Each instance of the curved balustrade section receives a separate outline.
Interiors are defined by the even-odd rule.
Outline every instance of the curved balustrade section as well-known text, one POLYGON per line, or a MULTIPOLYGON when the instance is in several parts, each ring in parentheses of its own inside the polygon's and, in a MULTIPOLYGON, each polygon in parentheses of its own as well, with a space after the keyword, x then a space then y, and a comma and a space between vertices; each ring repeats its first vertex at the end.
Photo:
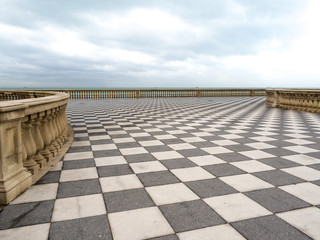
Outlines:
POLYGON ((65 112, 68 101, 69 95, 65 93, 58 92, 38 91, 0 91, 0 194, 0 204, 7 204, 30 186, 38 179, 46 173, 55 162, 54 157, 61 153, 67 140, 70 130, 65 112))
POLYGON ((62 90, 60 89, 55 91, 68 93, 71 99, 93 99, 116 98, 156 98, 179 97, 215 97, 254 96, 265 96, 266 94, 265 89, 97 89, 93 90, 81 89, 66 89, 62 90))
POLYGON ((290 110, 294 110, 303 111, 307 112, 320 113, 320 89, 310 90, 301 90, 279 89, 267 89, 266 92, 267 96, 265 104, 271 107, 277 107, 290 110))

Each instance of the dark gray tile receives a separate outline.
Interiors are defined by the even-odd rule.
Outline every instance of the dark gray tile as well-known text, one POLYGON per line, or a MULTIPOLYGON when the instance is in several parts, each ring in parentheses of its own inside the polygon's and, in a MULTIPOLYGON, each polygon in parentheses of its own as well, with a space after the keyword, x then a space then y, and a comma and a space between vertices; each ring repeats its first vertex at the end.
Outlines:
POLYGON ((138 143, 136 142, 129 142, 127 143, 116 143, 116 146, 120 149, 125 148, 140 147, 142 146, 138 143))
MULTIPOLYGON (((272 145, 273 145, 279 148, 282 147, 280 148, 285 147, 292 146, 292 143, 291 143, 284 141, 279 140, 275 140, 273 141, 269 141, 265 143, 272 145)), ((273 136, 270 137, 273 138, 273 136)))
POLYGON ((270 158, 258 160, 259 161, 263 163, 268 165, 277 169, 287 168, 292 167, 301 166, 300 164, 278 157, 274 158, 270 158))
POLYGON ((238 191, 228 185, 219 179, 209 179, 207 180, 203 180, 187 182, 183 183, 185 184, 194 192, 201 198, 206 198, 210 197, 223 195, 230 194, 238 192, 238 191))
POLYGON ((235 152, 248 151, 256 150, 254 148, 247 146, 243 144, 236 144, 238 145, 234 145, 224 146, 224 147, 231 150, 235 152))
POLYGON ((148 194, 145 189, 141 188, 139 189, 135 189, 113 192, 105 193, 103 194, 107 209, 107 212, 110 213, 130 210, 155 206, 154 202, 152 200, 148 194))
POLYGON ((251 159, 243 155, 236 152, 232 152, 233 153, 214 154, 216 155, 213 155, 227 162, 235 162, 240 161, 251 160, 251 159))
POLYGON ((111 144, 115 143, 111 140, 113 139, 103 139, 101 140, 90 140, 91 145, 95 145, 106 144, 111 144))
POLYGON ((100 184, 98 179, 91 179, 89 180, 72 181, 68 182, 61 182, 59 185, 57 194, 57 198, 63 198, 79 196, 100 193, 101 189, 100 184))
POLYGON ((185 157, 203 156, 208 155, 208 153, 200 149, 196 148, 197 149, 192 149, 180 150, 176 151, 178 152, 185 157))
POLYGON ((89 133, 88 132, 89 136, 100 136, 108 134, 107 133, 107 131, 103 132, 97 132, 89 133))
POLYGON ((49 240, 93 240, 98 239, 113 240, 109 225, 108 219, 106 215, 101 215, 99 216, 89 217, 85 218, 81 218, 72 220, 57 222, 52 223, 51 226, 49 236, 49 240))
POLYGON ((145 154, 141 154, 129 155, 124 156, 128 163, 144 162, 149 161, 154 161, 157 159, 155 158, 150 154, 148 153, 145 154))
MULTIPOLYGON (((191 144, 198 148, 203 148, 212 147, 216 147, 219 145, 210 142, 208 141, 204 141, 206 142, 201 142, 193 143, 191 144)), ((202 136, 201 138, 203 138, 202 136)))
POLYGON ((41 184, 54 183, 58 183, 60 179, 60 176, 61 172, 59 171, 51 171, 53 172, 49 172, 39 180, 36 184, 41 184))
POLYGON ((63 170, 76 169, 82 168, 95 167, 95 163, 93 158, 91 159, 76 160, 68 161, 64 161, 63 164, 63 170))
POLYGON ((104 157, 117 156, 121 156, 121 154, 119 150, 104 150, 102 151, 93 151, 93 154, 95 158, 104 157))
POLYGON ((159 161, 164 165, 164 166, 170 170, 173 169, 181 168, 185 168, 197 166, 196 164, 188 159, 184 158, 180 159, 164 160, 159 161))
POLYGON ((180 180, 174 175, 169 171, 159 171, 157 172, 153 172, 137 174, 138 177, 145 187, 161 185, 176 183, 180 182, 180 180))
POLYGON ((309 167, 320 171, 320 162, 319 164, 315 164, 309 165, 307 166, 309 167))
POLYGON ((169 147, 165 145, 160 145, 158 146, 154 146, 144 147, 147 151, 151 153, 154 152, 170 151, 171 151, 173 150, 169 147))
POLYGON ((275 186, 279 186, 293 184, 304 182, 306 181, 287 173, 280 170, 269 170, 271 171, 266 171, 253 173, 251 174, 275 186))
POLYGON ((271 149, 263 149, 262 151, 266 152, 279 157, 283 156, 287 156, 296 154, 297 153, 286 149, 280 148, 273 148, 271 149))
POLYGON ((117 176, 124 175, 132 174, 133 172, 132 170, 128 164, 122 164, 120 165, 105 166, 99 167, 97 169, 98 173, 100 178, 103 177, 117 176))
POLYGON ((197 201, 192 201, 173 204, 165 205, 159 207, 161 211, 175 232, 181 232, 210 226, 217 225, 225 223, 225 221, 214 211, 206 204, 201 200, 195 200, 197 201))
POLYGON ((51 217, 54 205, 54 200, 50 200, 48 201, 44 201, 28 203, 9 205, 4 208, 0 213, 0 230, 18 227, 24 226, 44 223, 48 223, 51 221, 51 217))
POLYGON ((91 146, 81 146, 77 147, 70 147, 68 151, 68 153, 82 152, 86 152, 91 151, 91 146))
POLYGON ((250 192, 247 192, 243 193, 270 211, 274 213, 276 213, 293 210, 296 209, 310 206, 311 205, 294 196, 278 188, 272 188, 268 189, 258 190, 250 192))
POLYGON ((219 164, 203 166, 201 167, 203 168, 217 177, 229 176, 234 175, 245 174, 246 172, 228 163, 222 163, 224 164, 219 164))
POLYGON ((186 141, 184 141, 179 138, 174 138, 172 139, 165 139, 159 140, 162 142, 167 145, 174 144, 186 143, 184 142, 186 141))
POLYGON ((291 240, 295 239, 304 240, 310 240, 310 238, 295 228, 278 217, 274 215, 270 215, 268 216, 260 217, 242 221, 231 223, 232 226, 243 235, 246 239, 251 240, 268 240, 272 239, 291 240))
POLYGON ((320 186, 320 180, 316 180, 318 181, 313 181, 312 183, 317 185, 320 186))

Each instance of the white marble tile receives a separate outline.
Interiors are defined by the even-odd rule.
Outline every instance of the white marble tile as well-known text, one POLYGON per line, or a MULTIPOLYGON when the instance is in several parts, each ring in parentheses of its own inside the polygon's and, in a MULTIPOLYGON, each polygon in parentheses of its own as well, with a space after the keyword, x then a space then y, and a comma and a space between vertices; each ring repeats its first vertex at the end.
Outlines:
POLYGON ((246 219, 258 217, 268 215, 272 213, 257 203, 246 196, 240 193, 235 193, 237 194, 232 194, 220 196, 209 198, 204 199, 205 202, 227 221, 230 222, 238 221, 246 219))
POLYGON ((101 129, 88 129, 88 133, 98 133, 105 132, 107 131, 103 128, 101 129))
POLYGON ((88 137, 89 136, 88 133, 75 133, 74 136, 75 138, 80 137, 88 137))
POLYGON ((97 167, 102 166, 117 165, 122 164, 126 164, 127 162, 123 156, 115 156, 111 157, 108 157, 94 158, 94 160, 96 164, 97 167))
POLYGON ((210 154, 217 154, 228 153, 232 152, 232 151, 226 148, 222 147, 208 147, 204 148, 201 148, 201 150, 203 150, 209 153, 210 154))
POLYGON ((312 157, 307 155, 301 154, 295 154, 297 155, 283 156, 282 158, 295 162, 299 164, 306 165, 316 164, 320 163, 320 159, 312 157))
POLYGON ((87 159, 93 158, 93 153, 91 152, 77 152, 73 153, 66 153, 64 157, 64 161, 74 160, 78 160, 87 159))
POLYGON ((250 174, 242 174, 240 175, 236 175, 232 176, 222 177, 220 179, 237 190, 241 192, 256 190, 261 189, 269 188, 274 187, 274 186, 250 174))
POLYGON ((250 139, 261 142, 263 142, 273 141, 278 140, 270 137, 264 136, 260 136, 258 137, 251 137, 250 139))
POLYGON ((181 202, 195 200, 200 198, 187 187, 182 183, 177 183, 175 184, 171 184, 158 186, 148 187, 147 186, 146 190, 149 194, 158 207, 160 205, 176 203, 181 202))
POLYGON ((182 130, 172 130, 170 131, 165 131, 172 135, 176 135, 188 133, 182 130))
POLYGON ((238 232, 228 224, 222 224, 224 225, 220 225, 204 228, 198 229, 185 232, 177 233, 177 237, 178 236, 180 240, 214 240, 213 236, 218 236, 216 240, 245 240, 245 238, 238 232))
POLYGON ((165 134, 163 135, 154 135, 154 137, 160 140, 173 139, 178 138, 174 136, 169 134, 165 134))
POLYGON ((108 131, 107 133, 110 135, 124 135, 128 133, 125 131, 120 130, 118 131, 108 131))
POLYGON ((90 168, 86 168, 67 170, 63 170, 61 173, 60 178, 60 182, 74 181, 79 180, 91 179, 98 178, 96 167, 92 167, 90 168))
POLYGON ((145 148, 141 147, 135 147, 131 148, 127 148, 119 149, 122 155, 130 155, 141 154, 148 153, 148 152, 145 148))
POLYGON ((187 138, 182 138, 180 139, 188 143, 204 142, 206 141, 206 140, 199 137, 189 137, 187 138))
POLYGON ((236 142, 231 140, 214 140, 216 141, 211 141, 211 142, 220 146, 226 146, 232 145, 236 145, 240 144, 236 142))
POLYGON ((254 160, 247 160, 249 161, 231 162, 231 164, 249 173, 256 172, 272 170, 274 170, 274 168, 270 166, 254 160))
POLYGON ((191 149, 195 149, 196 147, 188 143, 181 143, 177 144, 173 144, 167 145, 174 150, 184 150, 191 149))
POLYGON ((165 144, 158 140, 152 140, 150 141, 141 141, 137 142, 142 146, 145 147, 152 146, 156 146, 163 145, 165 144))
POLYGON ((30 202, 34 202, 48 200, 55 199, 57 194, 58 187, 58 183, 48 183, 50 184, 46 184, 34 185, 32 186, 10 203, 11 204, 17 204, 30 202))
POLYGON ((306 183, 302 183, 290 185, 283 186, 279 187, 281 189, 305 201, 313 205, 319 205, 320 203, 320 186, 307 182, 306 183))
POLYGON ((122 143, 135 142, 135 139, 130 137, 128 138, 114 138, 112 139, 114 143, 122 143))
POLYGON ((310 141, 303 139, 298 138, 296 139, 292 139, 284 140, 284 141, 292 143, 298 145, 314 144, 315 142, 310 141))
POLYGON ((151 153, 157 160, 166 160, 173 159, 184 158, 184 156, 179 153, 175 151, 165 151, 161 152, 157 152, 151 153))
POLYGON ((135 174, 131 174, 129 175, 117 176, 111 177, 99 178, 100 183, 102 190, 102 192, 107 192, 120 191, 125 190, 138 188, 142 188, 143 186, 139 179, 138 178, 135 174))
POLYGON ((289 147, 285 147, 283 148, 294 152, 305 154, 303 153, 310 153, 317 152, 319 151, 308 147, 302 146, 287 146, 289 147))
POLYGON ((90 141, 75 141, 77 142, 73 142, 71 146, 72 147, 77 147, 86 146, 90 146, 91 145, 90 141))
POLYGON ((49 235, 50 223, 46 223, 44 224, 32 225, 23 227, 13 228, 5 230, 0 230, 0 239, 5 240, 15 240, 19 239, 28 240, 47 240, 49 235))
POLYGON ((310 208, 305 208, 277 214, 276 215, 301 231, 315 240, 320 240, 320 209, 316 207, 308 207, 310 208))
POLYGON ((242 136, 234 134, 227 134, 225 135, 220 135, 218 136, 226 139, 237 139, 244 138, 242 136))
POLYGON ((129 135, 131 135, 133 137, 141 137, 150 136, 150 134, 146 132, 142 133, 129 133, 129 135))
POLYGON ((157 207, 151 207, 149 208, 145 208, 134 210, 122 212, 115 213, 111 213, 108 215, 113 236, 115 240, 139 240, 161 236, 175 233, 169 224, 160 211, 157 207), (149 220, 152 219, 152 221, 149 220))
POLYGON ((168 169, 158 161, 149 161, 147 162, 143 162, 133 163, 129 164, 130 166, 136 174, 141 173, 148 172, 152 172, 166 170, 168 169))
POLYGON ((205 155, 203 156, 189 157, 188 159, 190 160, 199 166, 201 166, 217 164, 225 163, 226 162, 214 156, 210 155, 205 155))
POLYGON ((269 158, 276 157, 276 156, 265 152, 260 150, 253 150, 251 151, 247 151, 239 152, 239 153, 252 159, 258 159, 269 158))
POLYGON ((214 178, 216 177, 202 168, 200 167, 190 167, 192 168, 188 168, 174 169, 170 171, 182 181, 192 181, 206 179, 214 178))
POLYGON ((89 136, 89 140, 91 141, 98 140, 105 140, 110 139, 110 136, 106 135, 100 135, 98 136, 89 136))
POLYGON ((212 132, 216 130, 211 128, 207 128, 205 129, 199 129, 203 131, 204 132, 196 132, 190 133, 193 135, 199 137, 213 136, 214 135, 208 132, 212 132))
POLYGON ((265 149, 276 148, 276 146, 262 142, 254 142, 256 143, 251 143, 245 144, 245 145, 255 149, 265 149))
POLYGON ((67 220, 87 217, 99 215, 106 214, 105 204, 103 199, 102 194, 95 194, 93 195, 88 195, 76 197, 68 198, 56 199, 54 207, 52 217, 52 222, 67 220))
POLYGON ((108 150, 112 150, 117 149, 117 146, 114 144, 101 144, 97 145, 93 145, 91 146, 93 151, 97 151, 108 150))
POLYGON ((299 167, 286 168, 281 170, 283 171, 300 178, 308 181, 312 181, 319 180, 320 178, 320 171, 316 170, 312 168, 310 168, 306 166, 297 166, 299 167))

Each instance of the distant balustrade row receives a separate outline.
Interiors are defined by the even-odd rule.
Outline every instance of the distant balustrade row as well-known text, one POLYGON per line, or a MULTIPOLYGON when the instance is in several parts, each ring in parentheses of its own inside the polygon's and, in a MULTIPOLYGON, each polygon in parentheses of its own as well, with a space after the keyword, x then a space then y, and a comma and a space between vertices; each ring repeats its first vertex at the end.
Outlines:
POLYGON ((54 91, 64 92, 69 94, 70 99, 92 99, 115 98, 155 98, 178 97, 222 97, 245 96, 265 96, 266 94, 265 89, 97 89, 93 90, 81 89, 59 89, 54 91))
POLYGON ((19 91, 7 91, 6 94, 1 93, 2 98, 8 97, 10 100, 0 101, 0 204, 6 204, 17 196, 32 184, 33 178, 39 171, 49 166, 53 158, 59 153, 67 139, 68 129, 68 125, 66 113, 66 109, 68 101, 68 94, 55 92, 19 91), (11 100, 12 96, 18 96, 20 100, 11 100))
POLYGON ((267 95, 265 105, 272 107, 277 107, 290 110, 294 110, 303 111, 307 112, 320 113, 320 90, 300 90, 278 89, 267 89, 266 92, 267 95))

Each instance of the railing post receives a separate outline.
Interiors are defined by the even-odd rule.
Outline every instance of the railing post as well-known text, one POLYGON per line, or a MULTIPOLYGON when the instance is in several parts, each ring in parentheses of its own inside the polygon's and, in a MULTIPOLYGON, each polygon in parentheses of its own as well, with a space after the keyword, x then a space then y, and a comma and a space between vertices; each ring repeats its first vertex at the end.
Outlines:
POLYGON ((197 90, 197 96, 200 97, 202 96, 201 90, 197 90))
POLYGON ((136 98, 140 98, 140 90, 136 90, 136 98))

